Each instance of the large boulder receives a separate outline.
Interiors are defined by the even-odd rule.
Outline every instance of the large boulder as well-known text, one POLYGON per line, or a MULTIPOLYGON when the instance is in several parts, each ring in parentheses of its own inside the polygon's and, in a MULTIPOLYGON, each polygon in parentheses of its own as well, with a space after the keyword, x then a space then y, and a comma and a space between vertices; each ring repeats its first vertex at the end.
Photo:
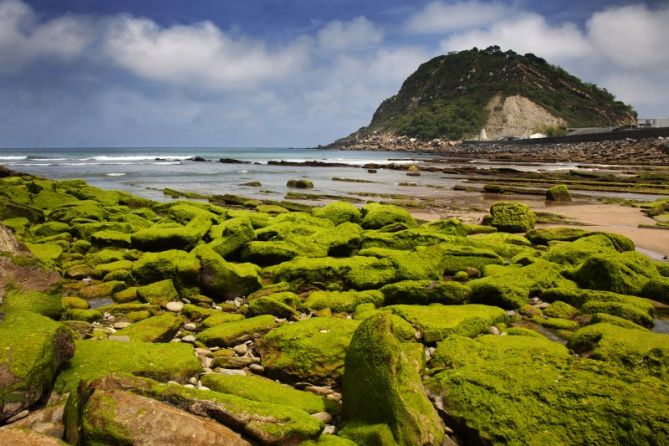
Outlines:
POLYGON ((227 261, 209 247, 205 246, 201 246, 196 249, 197 256, 200 260, 202 267, 200 273, 200 283, 204 290, 212 294, 212 297, 222 300, 248 295, 262 286, 260 274, 260 268, 253 264, 249 263, 233 263, 227 261))
POLYGON ((9 426, 0 429, 0 444, 4 445, 19 446, 67 446, 67 443, 54 437, 23 428, 9 426))
POLYGON ((500 231, 507 232, 527 232, 533 228, 536 221, 536 217, 533 211, 525 204, 516 202, 498 202, 491 206, 490 211, 492 219, 491 224, 500 231))
POLYGON ((421 381, 421 374, 424 367, 423 345, 416 343, 401 343, 393 333, 391 316, 381 313, 365 320, 356 330, 347 351, 343 381, 343 415, 345 426, 341 434, 361 444, 371 444, 380 429, 379 425, 385 425, 390 430, 395 444, 403 446, 418 445, 429 445, 440 446, 444 438, 444 429, 441 419, 427 397, 421 381))
POLYGON ((18 311, 7 314, 0 324, 0 421, 5 420, 35 403, 48 391, 59 368, 71 358, 74 352, 73 334, 64 326, 36 313, 18 311))
POLYGON ((410 227, 416 226, 416 222, 409 212, 404 209, 394 206, 375 203, 370 203, 362 208, 362 212, 363 218, 361 224, 364 229, 379 229, 385 226, 396 223, 402 223, 410 227))

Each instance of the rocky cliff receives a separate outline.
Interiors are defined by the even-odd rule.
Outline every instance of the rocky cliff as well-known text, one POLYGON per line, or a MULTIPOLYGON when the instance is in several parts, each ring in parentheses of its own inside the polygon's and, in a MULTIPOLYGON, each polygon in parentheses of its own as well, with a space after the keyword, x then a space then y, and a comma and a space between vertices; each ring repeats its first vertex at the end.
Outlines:
POLYGON ((477 137, 483 128, 490 139, 508 136, 527 137, 536 132, 555 134, 569 127, 589 127, 630 124, 636 120, 636 112, 629 106, 619 101, 608 91, 578 78, 532 54, 520 55, 512 51, 503 52, 496 46, 482 50, 474 49, 437 57, 423 64, 404 83, 396 95, 383 101, 374 114, 371 123, 348 136, 333 143, 330 147, 410 149, 412 144, 419 150, 437 150, 451 141, 477 137))

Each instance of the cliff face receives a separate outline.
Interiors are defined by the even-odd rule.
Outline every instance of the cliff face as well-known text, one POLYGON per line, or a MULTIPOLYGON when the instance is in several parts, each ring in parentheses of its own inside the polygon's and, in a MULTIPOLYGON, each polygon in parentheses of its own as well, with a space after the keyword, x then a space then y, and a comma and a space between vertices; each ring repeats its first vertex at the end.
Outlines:
POLYGON ((370 124, 333 144, 340 147, 363 143, 371 138, 393 138, 404 136, 424 141, 439 140, 457 140, 476 136, 483 127, 490 138, 506 136, 526 136, 537 131, 561 127, 588 127, 630 124, 637 116, 631 107, 615 99, 613 95, 593 84, 585 83, 561 69, 532 54, 520 55, 512 51, 502 52, 497 46, 482 50, 474 49, 437 57, 423 64, 404 82, 398 94, 383 101, 374 114, 370 124))

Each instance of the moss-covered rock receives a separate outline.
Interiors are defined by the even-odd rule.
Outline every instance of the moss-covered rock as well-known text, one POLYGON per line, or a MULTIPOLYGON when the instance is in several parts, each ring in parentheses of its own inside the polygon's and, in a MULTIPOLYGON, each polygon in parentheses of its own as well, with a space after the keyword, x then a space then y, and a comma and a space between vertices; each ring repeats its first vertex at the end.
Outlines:
POLYGON ((391 316, 381 313, 362 322, 355 332, 346 354, 345 369, 343 380, 343 414, 345 425, 340 435, 346 436, 350 425, 353 429, 353 439, 359 439, 360 432, 357 428, 370 425, 387 425, 392 433, 393 443, 399 445, 441 445, 444 438, 444 430, 441 419, 425 394, 421 380, 421 374, 424 367, 423 348, 421 344, 400 342, 393 334, 391 316))
POLYGON ((617 316, 643 326, 648 327, 652 327, 654 324, 654 312, 651 310, 645 310, 640 308, 636 305, 630 303, 618 302, 607 302, 591 301, 585 303, 580 309, 585 313, 593 314, 596 313, 604 313, 617 316))
POLYGON ((299 254, 297 247, 290 243, 283 241, 252 241, 245 246, 241 253, 241 259, 261 266, 266 266, 275 265, 292 259, 299 254))
POLYGON ((556 228, 539 228, 533 229, 527 232, 526 237, 529 240, 534 244, 541 245, 547 245, 552 241, 573 241, 585 236, 589 233, 582 229, 570 227, 558 227, 556 228))
POLYGON ((379 229, 385 226, 395 223, 403 223, 410 227, 416 226, 416 223, 412 216, 406 210, 390 205, 386 205, 375 203, 370 203, 363 207, 361 211, 363 218, 361 224, 364 229, 379 229))
POLYGON ((239 321, 244 320, 244 315, 237 313, 228 313, 220 311, 214 311, 207 316, 206 316, 202 322, 202 325, 207 328, 215 327, 216 326, 230 322, 239 321))
POLYGON ((103 277, 108 274, 120 271, 127 271, 131 270, 133 266, 133 262, 129 260, 119 260, 113 262, 100 264, 96 265, 93 273, 95 277, 103 277))
POLYGON ((62 311, 61 297, 38 291, 24 291, 17 289, 6 291, 0 310, 5 313, 11 313, 19 311, 28 311, 46 316, 53 319, 59 319, 62 311))
POLYGON ((167 313, 162 315, 148 318, 135 323, 125 328, 118 331, 115 335, 122 336, 127 336, 130 341, 155 342, 168 342, 172 339, 183 323, 184 318, 167 313))
POLYGON ((491 205, 490 212, 492 219, 490 224, 500 231, 515 233, 516 232, 526 232, 532 229, 536 221, 536 217, 533 211, 527 205, 516 202, 499 202, 491 205))
POLYGON ((227 375, 211 373, 202 376, 201 380, 203 385, 217 392, 234 395, 250 400, 267 403, 278 403, 300 409, 311 414, 326 411, 335 412, 339 410, 334 402, 309 392, 297 390, 290 386, 276 382, 266 378, 251 375, 247 376, 227 375))
POLYGON ((317 317, 289 324, 285 324, 272 330, 256 343, 256 349, 260 354, 262 363, 269 375, 292 381, 307 381, 317 383, 331 383, 339 380, 344 365, 345 351, 359 322, 354 320, 333 318, 317 317))
POLYGON ((55 391, 61 393, 75 389, 81 380, 92 380, 113 373, 142 376, 164 381, 172 380, 183 382, 200 371, 202 365, 196 358, 192 345, 182 343, 157 344, 140 342, 121 342, 102 340, 75 341, 75 353, 70 362, 69 366, 59 374, 54 387, 55 391))
POLYGON ((132 246, 142 250, 151 251, 162 251, 172 249, 185 249, 194 246, 208 232, 211 227, 211 218, 207 215, 204 214, 195 216, 186 226, 175 223, 164 223, 156 224, 148 228, 142 229, 131 235, 132 246))
POLYGON ((447 424, 459 432, 466 433, 467 442, 496 445, 511 444, 544 445, 584 444, 652 444, 669 440, 669 429, 666 423, 668 395, 667 384, 640 371, 628 372, 613 365, 587 359, 570 357, 566 347, 541 337, 485 335, 474 340, 455 336, 446 339, 435 353, 433 365, 445 368, 426 382, 426 386, 443 405, 447 424))
POLYGON ((330 220, 335 226, 345 222, 360 223, 361 221, 361 211, 351 204, 344 202, 334 202, 324 206, 312 209, 312 214, 316 217, 330 220))
POLYGON ((558 300, 552 303, 551 305, 544 309, 543 313, 547 316, 557 318, 570 319, 578 314, 578 309, 575 308, 567 303, 558 300))
POLYGON ((90 239, 93 243, 102 246, 130 247, 131 244, 130 235, 122 232, 110 230, 104 230, 95 232, 91 235, 90 239))
POLYGON ((262 286, 259 267, 250 263, 236 263, 228 262, 210 248, 206 246, 201 246, 195 251, 201 263, 200 282, 203 289, 219 300, 224 300, 240 296, 245 296, 258 289, 262 286))
POLYGON ((220 347, 230 346, 259 336, 278 326, 273 315, 262 315, 254 317, 220 324, 216 325, 201 332, 197 335, 197 339, 207 345, 212 346, 222 346, 220 347))
POLYGON ((179 295, 171 279, 166 279, 161 281, 157 282, 137 288, 137 294, 140 299, 150 304, 157 305, 163 305, 171 301, 176 301, 179 299, 179 295))
POLYGON ((40 237, 46 237, 64 233, 69 233, 71 229, 71 226, 65 223, 57 222, 50 221, 42 224, 36 225, 31 228, 31 232, 33 236, 40 237))
POLYGON ((78 199, 71 195, 60 193, 45 189, 44 189, 37 194, 37 195, 33 197, 33 205, 38 208, 48 210, 57 208, 57 207, 78 201, 78 199))
POLYGON ((296 179, 291 180, 288 180, 286 186, 292 188, 307 189, 311 189, 315 186, 314 185, 312 181, 307 179, 296 179))
POLYGON ((471 294, 471 290, 468 286, 452 281, 447 282, 430 280, 412 280, 408 281, 403 281, 387 285, 381 288, 385 301, 386 305, 399 304, 429 304, 433 303, 452 304, 460 304, 467 300, 471 294))
POLYGON ((279 317, 297 317, 297 307, 301 304, 301 300, 296 294, 289 291, 286 291, 263 296, 250 300, 248 309, 250 314, 254 315, 269 314, 279 317))
POLYGON ((196 256, 190 253, 178 250, 170 250, 157 253, 146 253, 133 265, 132 274, 140 283, 148 283, 158 281, 165 279, 171 279, 188 283, 197 283, 199 277, 200 263, 196 256))
POLYGON ((233 218, 211 228, 209 234, 212 240, 209 247, 225 259, 237 253, 248 243, 256 239, 256 235, 249 219, 247 218, 233 218))
POLYGON ((61 302, 62 308, 69 309, 89 309, 90 305, 88 301, 74 296, 65 296, 61 298, 61 302))
POLYGON ((385 309, 407 320, 421 332, 424 341, 430 343, 436 342, 455 334, 466 336, 475 336, 481 333, 487 332, 489 326, 505 321, 507 316, 505 311, 497 307, 473 304, 469 305, 457 305, 453 306, 436 304, 426 306, 416 305, 397 305, 386 307, 385 309))
POLYGON ((573 273, 574 280, 583 288, 608 291, 622 294, 641 295, 645 286, 650 280, 658 275, 657 271, 651 261, 647 257, 633 251, 616 254, 602 254, 589 256, 573 273))
POLYGON ((618 363, 630 369, 644 369, 656 376, 665 380, 669 377, 669 335, 649 332, 645 330, 627 328, 607 323, 598 323, 581 328, 569 338, 569 347, 579 352, 591 352, 590 358, 618 363))
POLYGON ((123 281, 110 281, 108 282, 104 282, 94 283, 84 287, 79 290, 79 296, 84 299, 89 300, 107 297, 111 297, 113 294, 126 288, 127 286, 123 281))
POLYGON ((550 188, 546 190, 546 201, 571 201, 571 196, 568 187, 565 185, 557 185, 550 188))
POLYGON ((371 303, 377 307, 383 306, 384 300, 384 295, 380 290, 352 291, 317 291, 310 293, 304 303, 304 307, 312 311, 318 311, 326 309, 330 309, 333 313, 353 312, 356 306, 365 303, 371 303))
POLYGON ((99 321, 103 319, 103 313, 96 309, 84 309, 70 308, 65 310, 62 316, 63 320, 77 321, 94 322, 99 321))
POLYGON ((73 337, 71 331, 64 326, 36 313, 21 311, 8 313, 0 324, 0 422, 29 407, 40 399, 44 393, 48 391, 59 368, 68 361, 74 352, 73 337))
POLYGON ((29 249, 33 256, 42 262, 47 265, 54 266, 56 261, 60 258, 63 252, 63 247, 56 243, 26 243, 27 248, 29 249))

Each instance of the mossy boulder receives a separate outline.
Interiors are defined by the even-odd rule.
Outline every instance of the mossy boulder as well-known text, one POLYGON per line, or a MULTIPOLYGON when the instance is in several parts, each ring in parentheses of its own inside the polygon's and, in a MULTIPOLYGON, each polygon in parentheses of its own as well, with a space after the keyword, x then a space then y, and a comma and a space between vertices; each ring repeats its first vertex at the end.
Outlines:
POLYGON ((35 404, 50 387, 60 367, 68 361, 74 352, 74 344, 72 332, 63 325, 41 315, 25 311, 17 311, 6 314, 4 320, 0 322, 0 422, 35 404))
POLYGON ((349 291, 315 291, 309 294, 303 304, 304 307, 312 311, 318 311, 326 309, 330 309, 333 313, 353 312, 356 306, 365 303, 370 303, 377 307, 383 306, 384 300, 384 296, 382 292, 378 290, 357 291, 351 290, 349 291))
POLYGON ((193 254, 178 250, 168 250, 157 253, 146 253, 133 265, 132 274, 140 283, 149 283, 166 279, 172 279, 180 282, 193 283, 198 283, 200 268, 200 263, 197 257, 193 254))
POLYGON ((156 224, 148 228, 142 229, 132 234, 131 238, 132 246, 144 251, 162 251, 172 249, 184 249, 192 247, 207 234, 212 225, 210 217, 205 214, 195 216, 186 226, 175 223, 164 223, 156 224))
POLYGON ((248 309, 250 314, 254 315, 269 314, 279 317, 298 317, 297 308, 301 303, 301 299, 296 294, 289 291, 286 291, 259 297, 250 301, 248 309))
POLYGON ((123 281, 110 281, 108 282, 104 282, 94 283, 84 287, 79 290, 79 297, 88 300, 107 297, 111 297, 113 294, 126 288, 127 286, 123 281))
MULTIPOLYGON (((144 378, 113 375, 94 381, 80 389, 79 394, 68 401, 67 413, 86 415, 85 407, 87 396, 99 391, 112 391, 121 390, 165 403, 187 412, 200 416, 205 414, 223 425, 228 425, 256 443, 265 445, 280 444, 298 444, 304 440, 317 438, 324 427, 322 423, 304 411, 278 402, 270 403, 255 401, 234 395, 211 391, 192 389, 172 384, 164 384, 144 378)), ((233 444, 219 436, 213 443, 233 444)), ((76 437, 76 429, 66 431, 76 437)), ((78 416, 74 415, 74 422, 68 425, 76 425, 78 416)), ((66 435, 69 441, 74 441, 70 435, 66 435)))
POLYGON ((62 306, 60 297, 39 291, 24 291, 17 289, 6 291, 0 310, 5 313, 11 313, 19 311, 28 311, 46 316, 52 319, 59 319, 62 311, 62 306))
POLYGON ((416 226, 416 222, 409 212, 401 208, 394 206, 375 203, 371 203, 364 206, 361 211, 363 218, 361 224, 364 229, 379 229, 385 226, 395 223, 402 223, 410 227, 416 226))
POLYGON ((207 345, 223 347, 229 346, 255 338, 269 331, 277 326, 274 316, 270 315, 262 315, 240 320, 218 324, 201 332, 197 335, 197 339, 207 345))
POLYGON ((571 196, 568 187, 565 185, 557 185, 550 188, 546 190, 546 201, 571 201, 571 196))
POLYGON ((129 326, 116 332, 116 336, 127 336, 130 341, 155 342, 168 342, 172 339, 183 323, 184 318, 167 313, 159 316, 152 317, 136 322, 129 326))
POLYGON ((63 320, 70 321, 82 321, 91 323, 96 322, 102 320, 104 315, 100 310, 94 309, 89 309, 69 308, 64 311, 62 316, 63 320))
POLYGON ((289 324, 285 324, 272 330, 256 342, 256 350, 260 353, 262 364, 269 375, 290 381, 307 381, 317 383, 333 383, 340 379, 344 364, 345 351, 359 322, 347 319, 320 317, 316 317, 289 324))
POLYGON ((654 323, 654 311, 650 310, 645 310, 631 303, 617 302, 607 302, 591 301, 586 303, 581 307, 581 311, 588 314, 603 313, 617 316, 630 321, 636 324, 648 327, 653 327, 654 323))
POLYGON ((620 253, 591 255, 573 272, 573 279, 583 288, 608 291, 622 294, 641 295, 645 286, 649 280, 658 276, 657 270, 651 261, 645 256, 633 251, 620 253))
POLYGON ((319 218, 324 218, 330 220, 335 226, 345 222, 360 223, 361 221, 361 214, 360 210, 350 203, 342 202, 333 202, 321 207, 312 209, 312 215, 319 218))
POLYGON ((209 328, 213 327, 230 322, 239 321, 244 320, 244 315, 237 313, 230 313, 219 311, 214 311, 206 316, 202 322, 202 326, 209 328))
POLYGON ((211 228, 209 234, 212 239, 208 246, 222 257, 226 258, 237 253, 248 243, 256 239, 256 235, 249 219, 247 218, 233 218, 211 228))
POLYGON ((71 359, 68 367, 59 374, 54 387, 55 391, 61 393, 74 390, 81 380, 92 380, 113 373, 143 376, 162 381, 174 380, 179 382, 183 382, 200 371, 202 365, 196 358, 193 347, 184 343, 169 343, 121 342, 90 339, 75 342, 75 354, 71 359))
POLYGON ((245 245, 241 253, 241 259, 261 266, 266 266, 275 265, 292 259, 298 255, 299 251, 297 247, 289 242, 281 241, 252 241, 245 245))
POLYGON ((79 201, 76 197, 68 194, 60 193, 45 189, 43 189, 38 194, 33 197, 33 205, 38 208, 47 210, 54 209, 60 206, 79 201))
POLYGON ((338 407, 333 401, 309 392, 297 390, 290 386, 263 377, 250 375, 244 376, 209 373, 202 376, 201 380, 203 385, 214 391, 233 395, 250 400, 267 403, 278 403, 300 409, 310 414, 329 411, 334 412, 338 411, 338 407))
POLYGON ((567 319, 571 319, 578 314, 578 309, 575 308, 567 303, 558 300, 552 303, 551 305, 544 309, 543 313, 547 316, 551 317, 567 319))
POLYGON ((585 236, 589 233, 582 229, 570 227, 558 227, 556 228, 538 228, 528 231, 525 237, 534 244, 539 245, 547 245, 552 241, 574 241, 585 236))
POLYGON ((74 296, 65 296, 61 298, 61 302, 62 308, 67 309, 89 309, 90 305, 88 301, 74 296))
POLYGON ((26 243, 27 247, 35 258, 47 265, 54 266, 56 261, 60 258, 63 253, 63 247, 56 243, 26 243))
POLYGON ((569 347, 578 352, 591 352, 590 357, 598 360, 617 363, 630 369, 645 369, 650 373, 666 381, 669 376, 669 335, 642 330, 622 327, 608 323, 597 323, 582 328, 575 332, 569 339, 569 347))
POLYGON ((579 266, 583 261, 596 254, 613 255, 618 254, 615 245, 610 238, 602 234, 591 234, 578 239, 572 242, 562 242, 552 243, 547 251, 543 256, 544 259, 556 263, 568 266, 579 266))
POLYGON ((150 304, 157 305, 163 305, 171 301, 175 301, 179 300, 179 295, 171 279, 166 279, 161 281, 157 282, 137 288, 137 294, 140 299, 150 304))
MULTIPOLYGON (((372 425, 387 425, 392 434, 393 444, 402 445, 441 445, 444 438, 444 429, 441 419, 425 394, 421 378, 424 367, 423 348, 421 344, 400 342, 393 334, 391 316, 381 313, 364 320, 356 330, 346 353, 345 372, 343 379, 343 409, 344 427, 340 434, 347 437, 350 428, 352 439, 360 443, 360 427, 372 425)), ((363 444, 367 444, 369 440, 364 438, 363 444)))
POLYGON ((45 223, 37 225, 32 227, 30 232, 31 232, 33 236, 40 237, 46 237, 64 233, 69 233, 71 229, 71 226, 65 223, 49 221, 45 223))
POLYGON ((541 337, 531 336, 501 336, 485 335, 474 340, 456 336, 450 337, 440 344, 431 364, 437 368, 445 368, 427 381, 425 385, 436 399, 443 403, 443 413, 449 426, 460 432, 466 432, 467 441, 476 444, 504 445, 508 444, 547 445, 582 444, 661 444, 669 439, 667 422, 669 396, 667 383, 638 370, 628 371, 613 364, 570 356, 566 347, 541 337))
POLYGON ((219 300, 224 300, 240 296, 245 296, 260 288, 262 284, 260 276, 260 268, 254 264, 248 263, 236 263, 228 262, 210 248, 206 246, 201 246, 195 251, 201 263, 200 279, 200 283, 203 289, 219 300))
POLYGON ((296 179, 291 180, 288 180, 286 186, 292 188, 306 189, 310 189, 314 188, 314 185, 312 181, 307 179, 296 179))
POLYGON ((104 246, 130 247, 131 243, 130 235, 122 232, 110 230, 104 230, 95 232, 91 235, 90 240, 97 245, 104 246))
POLYGON ((437 304, 427 305, 397 305, 385 307, 385 310, 402 317, 409 322, 421 332, 423 340, 428 343, 434 343, 452 335, 473 336, 486 332, 491 325, 506 321, 507 315, 503 309, 492 306, 474 304, 453 306, 437 304))
POLYGON ((452 281, 447 282, 431 280, 408 280, 386 285, 380 290, 385 298, 386 305, 401 304, 429 304, 433 303, 452 304, 460 304, 467 300, 471 294, 471 290, 468 286, 452 281))
POLYGON ((525 204, 516 202, 499 202, 492 205, 490 209, 491 218, 491 225, 498 229, 498 231, 509 232, 513 233, 520 232, 526 232, 532 229, 536 221, 536 217, 533 211, 525 204))

